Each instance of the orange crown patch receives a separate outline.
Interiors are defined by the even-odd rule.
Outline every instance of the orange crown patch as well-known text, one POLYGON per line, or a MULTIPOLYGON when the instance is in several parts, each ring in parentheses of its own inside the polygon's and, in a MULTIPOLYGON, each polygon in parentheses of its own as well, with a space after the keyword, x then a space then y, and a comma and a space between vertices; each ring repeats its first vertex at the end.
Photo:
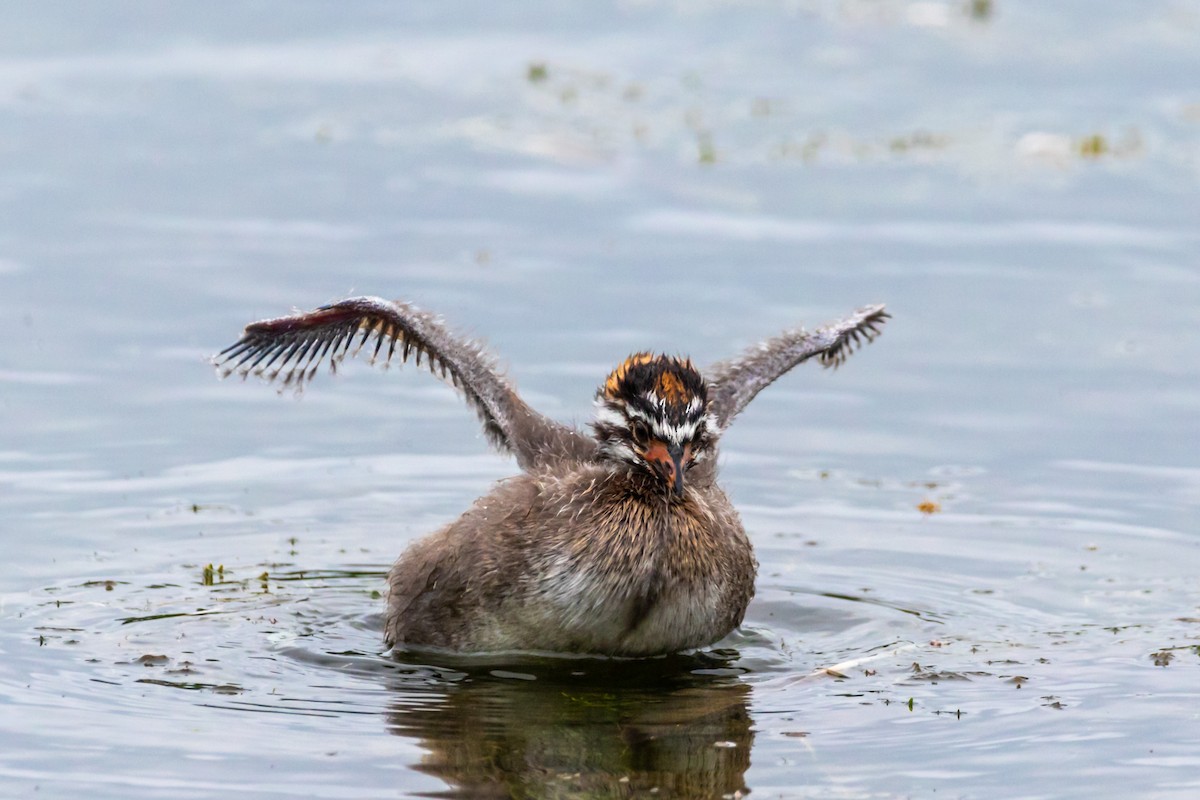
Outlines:
POLYGON ((668 403, 682 405, 689 401, 688 392, 680 378, 673 372, 663 372, 658 381, 656 391, 657 395, 668 403))
POLYGON ((633 368, 653 361, 655 357, 649 352, 639 352, 630 356, 613 370, 605 381, 604 390, 605 396, 611 399, 616 398, 619 392, 619 387, 629 371, 633 368))
POLYGON ((613 401, 631 393, 640 394, 648 391, 670 406, 685 406, 699 393, 703 396, 702 379, 695 371, 690 359, 680 359, 643 351, 630 356, 610 373, 601 390, 604 397, 613 401), (696 384, 690 379, 690 375, 694 376, 696 384))

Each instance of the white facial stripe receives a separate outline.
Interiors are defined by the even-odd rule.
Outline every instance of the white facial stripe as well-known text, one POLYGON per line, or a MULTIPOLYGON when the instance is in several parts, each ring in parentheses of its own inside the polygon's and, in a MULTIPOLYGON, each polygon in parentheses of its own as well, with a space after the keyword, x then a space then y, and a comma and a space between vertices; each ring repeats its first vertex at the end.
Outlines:
POLYGON ((617 411, 606 405, 598 405, 595 418, 596 422, 600 424, 607 424, 620 427, 626 426, 626 419, 617 411))
MULTIPOLYGON (((653 416, 638 408, 625 404, 620 411, 605 403, 598 400, 595 418, 596 424, 605 424, 620 428, 627 428, 631 420, 639 420, 648 426, 653 436, 664 442, 681 445, 694 439, 703 425, 710 434, 716 435, 719 431, 714 415, 706 414, 678 425, 671 425, 657 416, 653 416)), ((699 398, 692 398, 684 412, 686 416, 696 415, 703 407, 699 398)), ((615 455, 632 458, 632 450, 627 456, 623 453, 615 455)), ((649 400, 653 395, 646 395, 649 400)), ((661 406, 663 401, 656 401, 661 406)))
MULTIPOLYGON (((665 400, 653 392, 646 392, 643 396, 646 401, 651 405, 658 408, 663 408, 666 404, 665 400)), ((684 410, 685 415, 690 415, 700 410, 702 406, 701 398, 693 396, 689 401, 684 410)))
POLYGON ((659 439, 680 445, 691 440, 695 437, 698 422, 693 422, 678 426, 674 426, 664 425, 657 421, 652 426, 652 430, 659 439))
POLYGON ((626 405, 626 412, 629 417, 639 419, 650 424, 651 419, 647 414, 638 409, 626 405))
POLYGON ((629 446, 623 443, 606 442, 603 449, 612 457, 630 462, 635 464, 639 463, 639 458, 629 446))

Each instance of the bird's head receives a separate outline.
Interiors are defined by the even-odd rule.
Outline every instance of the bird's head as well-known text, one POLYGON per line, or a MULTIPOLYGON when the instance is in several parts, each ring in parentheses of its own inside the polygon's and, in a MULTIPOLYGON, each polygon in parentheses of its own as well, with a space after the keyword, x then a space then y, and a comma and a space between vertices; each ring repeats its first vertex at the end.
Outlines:
POLYGON ((659 478, 679 496, 683 493, 685 472, 692 466, 712 455, 719 430, 707 407, 707 384, 690 360, 642 352, 630 356, 610 374, 596 395, 597 412, 593 428, 604 456, 645 469, 659 478))

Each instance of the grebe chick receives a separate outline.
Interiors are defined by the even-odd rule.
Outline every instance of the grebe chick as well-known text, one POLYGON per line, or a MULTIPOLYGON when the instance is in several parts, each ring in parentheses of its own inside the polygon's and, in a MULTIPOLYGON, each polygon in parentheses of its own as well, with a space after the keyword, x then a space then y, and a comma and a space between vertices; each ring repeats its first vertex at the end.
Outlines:
POLYGON ((756 560, 738 514, 715 480, 718 438, 757 393, 798 364, 815 356, 826 367, 839 365, 861 342, 874 340, 888 316, 881 304, 864 308, 848 318, 813 331, 791 330, 748 349, 741 357, 698 370, 690 360, 642 352, 630 356, 614 369, 597 391, 591 435, 547 418, 526 404, 479 344, 453 335, 431 315, 401 302, 358 296, 305 313, 256 322, 246 327, 242 338, 213 359, 223 375, 252 373, 287 386, 307 383, 326 359, 332 368, 374 338, 371 360, 414 359, 456 387, 478 414, 490 443, 515 457, 522 472, 499 483, 456 520, 408 547, 389 572, 385 640, 389 646, 471 653, 530 651, 635 657, 658 655, 710 645, 739 626, 754 591, 756 560))

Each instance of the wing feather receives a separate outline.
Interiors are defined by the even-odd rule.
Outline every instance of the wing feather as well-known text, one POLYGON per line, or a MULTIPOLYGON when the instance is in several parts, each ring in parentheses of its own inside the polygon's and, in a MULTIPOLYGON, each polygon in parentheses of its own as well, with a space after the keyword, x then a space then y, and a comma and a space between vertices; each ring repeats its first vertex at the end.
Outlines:
POLYGON ((789 331, 750 348, 740 357, 711 365, 705 372, 710 388, 709 408, 715 416, 721 430, 727 428, 730 423, 760 391, 797 365, 815 356, 823 366, 837 368, 859 347, 874 340, 881 332, 881 328, 890 317, 882 304, 863 307, 850 317, 827 325, 810 332, 800 329, 789 331))
POLYGON ((247 326, 241 338, 212 358, 222 377, 251 374, 298 390, 314 377, 321 363, 328 362, 332 372, 347 355, 358 355, 373 336, 376 340, 367 360, 389 364, 399 348, 400 364, 412 359, 458 389, 482 420, 487 437, 499 449, 514 453, 523 469, 546 464, 565 458, 588 459, 595 453, 594 441, 577 430, 552 420, 530 408, 499 372, 492 358, 479 343, 453 335, 432 315, 407 304, 374 297, 355 297, 307 312, 255 322, 247 326))

